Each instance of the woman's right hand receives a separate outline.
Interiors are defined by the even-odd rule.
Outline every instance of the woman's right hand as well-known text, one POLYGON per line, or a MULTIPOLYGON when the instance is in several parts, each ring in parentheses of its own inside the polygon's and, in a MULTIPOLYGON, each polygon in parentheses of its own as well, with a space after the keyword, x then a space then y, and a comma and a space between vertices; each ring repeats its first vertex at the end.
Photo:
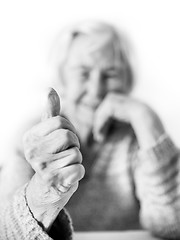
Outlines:
POLYGON ((27 187, 27 201, 30 209, 36 220, 42 224, 46 231, 49 229, 60 211, 65 205, 78 187, 78 182, 83 178, 85 170, 81 163, 82 163, 82 156, 80 150, 80 146, 78 138, 77 138, 75 129, 69 121, 59 115, 60 109, 60 104, 59 97, 54 89, 50 89, 48 96, 48 101, 46 110, 43 115, 43 120, 27 132, 23 138, 24 150, 26 159, 35 171, 35 173, 27 187))

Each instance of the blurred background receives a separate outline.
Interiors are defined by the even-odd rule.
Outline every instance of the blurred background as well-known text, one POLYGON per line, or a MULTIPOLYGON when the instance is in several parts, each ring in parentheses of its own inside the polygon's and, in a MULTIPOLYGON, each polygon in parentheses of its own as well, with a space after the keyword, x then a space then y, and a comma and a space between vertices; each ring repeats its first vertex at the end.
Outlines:
POLYGON ((164 123, 168 132, 180 147, 180 72, 179 68, 180 58, 180 17, 179 10, 180 4, 178 0, 98 0, 76 0, 72 1, 68 0, 64 1, 60 0, 40 0, 22 1, 18 0, 14 1, 7 0, 5 1, 0 1, 0 141, 1 151, 5 152, 10 149, 16 132, 27 119, 40 109, 41 92, 44 87, 49 84, 50 75, 48 71, 48 58, 54 40, 59 31, 67 25, 83 20, 92 19, 104 20, 113 24, 121 29, 126 35, 130 42, 133 51, 137 85, 133 94, 148 103, 158 112, 164 123))

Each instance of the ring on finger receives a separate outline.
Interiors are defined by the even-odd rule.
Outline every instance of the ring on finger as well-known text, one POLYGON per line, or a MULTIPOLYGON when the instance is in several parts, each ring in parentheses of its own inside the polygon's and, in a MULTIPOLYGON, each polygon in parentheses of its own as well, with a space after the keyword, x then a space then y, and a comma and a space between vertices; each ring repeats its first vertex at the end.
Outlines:
POLYGON ((71 186, 71 184, 67 184, 66 186, 62 184, 58 184, 57 188, 59 192, 64 193, 68 192, 70 190, 71 186))

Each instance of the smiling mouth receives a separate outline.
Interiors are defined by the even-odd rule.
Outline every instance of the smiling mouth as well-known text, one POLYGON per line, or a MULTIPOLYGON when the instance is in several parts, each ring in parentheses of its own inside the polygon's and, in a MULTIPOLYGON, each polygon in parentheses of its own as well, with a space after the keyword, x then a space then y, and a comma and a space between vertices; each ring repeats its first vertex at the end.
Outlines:
POLYGON ((99 105, 99 101, 95 101, 87 102, 83 101, 85 102, 81 102, 81 105, 90 109, 95 110, 99 105))

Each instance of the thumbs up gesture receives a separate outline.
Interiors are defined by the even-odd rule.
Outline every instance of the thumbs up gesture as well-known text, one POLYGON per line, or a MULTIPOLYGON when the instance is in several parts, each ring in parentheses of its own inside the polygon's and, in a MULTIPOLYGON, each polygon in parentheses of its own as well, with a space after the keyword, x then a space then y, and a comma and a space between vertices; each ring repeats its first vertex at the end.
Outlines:
POLYGON ((54 89, 49 89, 48 98, 46 108, 42 115, 42 121, 27 132, 24 136, 23 141, 25 157, 35 171, 35 173, 27 187, 27 200, 29 207, 37 221, 41 223, 46 230, 50 228, 54 220, 73 194, 77 189, 79 180, 83 178, 84 174, 84 168, 81 163, 82 161, 82 156, 80 150, 79 151, 80 146, 78 138, 77 138, 75 129, 71 123, 66 119, 60 116, 60 100, 58 95, 54 89))

